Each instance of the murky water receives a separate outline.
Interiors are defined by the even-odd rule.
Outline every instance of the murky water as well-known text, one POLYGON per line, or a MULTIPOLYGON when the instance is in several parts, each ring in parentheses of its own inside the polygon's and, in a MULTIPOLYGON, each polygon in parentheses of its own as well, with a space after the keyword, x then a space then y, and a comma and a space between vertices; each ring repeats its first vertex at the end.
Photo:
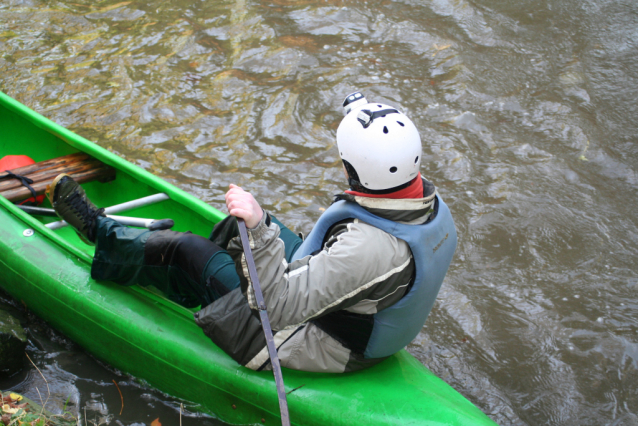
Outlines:
MULTIPOLYGON (((408 349, 426 365, 502 425, 637 425, 638 414, 638 197, 638 4, 629 0, 504 0, 252 1, 74 1, 0 0, 0 89, 35 110, 214 205, 221 207, 226 186, 233 181, 253 191, 265 206, 295 230, 307 232, 336 192, 344 188, 334 136, 341 117, 340 104, 345 95, 359 88, 370 99, 398 106, 414 120, 425 142, 422 173, 434 181, 453 212, 459 233, 459 249, 427 327, 408 349)), ((119 385, 127 394, 128 414, 119 415, 121 401, 110 381, 117 377, 76 349, 50 349, 37 355, 37 363, 58 387, 68 386, 76 404, 90 418, 106 417, 117 424, 149 423, 160 409, 177 420, 179 403, 120 376, 119 385), (92 368, 78 368, 79 359, 92 368)), ((21 386, 32 388, 37 372, 31 370, 21 386)))

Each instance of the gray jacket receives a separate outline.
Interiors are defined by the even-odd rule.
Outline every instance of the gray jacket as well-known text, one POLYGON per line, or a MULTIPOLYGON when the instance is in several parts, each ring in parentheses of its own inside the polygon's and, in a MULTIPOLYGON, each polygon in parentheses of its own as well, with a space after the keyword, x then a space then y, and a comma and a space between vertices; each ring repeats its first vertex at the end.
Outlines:
MULTIPOLYGON (((367 325, 374 314, 395 303, 407 292, 412 281, 415 269, 408 243, 358 220, 349 220, 333 226, 328 233, 322 251, 290 263, 286 262, 283 241, 279 238, 279 227, 265 215, 260 224, 249 232, 250 243, 282 366, 305 371, 340 372, 356 370, 378 363, 383 359, 365 359, 352 342, 358 339, 366 339, 367 325)), ((270 367, 266 344, 257 315, 257 307, 240 240, 234 237, 226 248, 235 261, 241 281, 241 291, 231 292, 200 312, 196 319, 206 334, 236 360, 249 368, 257 370, 270 367)), ((424 223, 430 216, 435 193, 434 185, 424 180, 424 197, 419 199, 403 199, 399 200, 342 195, 338 197, 356 202, 377 216, 406 223, 424 223)))

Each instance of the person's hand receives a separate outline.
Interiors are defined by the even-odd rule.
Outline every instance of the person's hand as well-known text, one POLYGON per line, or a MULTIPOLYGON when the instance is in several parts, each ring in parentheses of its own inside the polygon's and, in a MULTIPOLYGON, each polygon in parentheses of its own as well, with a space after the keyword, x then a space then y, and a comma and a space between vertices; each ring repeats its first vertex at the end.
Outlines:
POLYGON ((230 215, 244 219, 247 228, 251 229, 256 228, 263 216, 263 210, 253 196, 253 195, 245 191, 240 187, 230 183, 230 187, 225 196, 226 204, 230 215))

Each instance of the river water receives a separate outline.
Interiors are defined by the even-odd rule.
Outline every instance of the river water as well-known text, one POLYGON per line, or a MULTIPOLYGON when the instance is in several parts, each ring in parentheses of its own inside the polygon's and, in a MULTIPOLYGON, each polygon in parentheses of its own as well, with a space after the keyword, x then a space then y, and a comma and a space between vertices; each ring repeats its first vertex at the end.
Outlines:
MULTIPOLYGON (((265 207, 296 231, 308 232, 333 195, 345 188, 334 139, 344 95, 361 89, 368 99, 400 107, 420 128, 424 149, 421 173, 433 181, 453 212, 459 235, 459 247, 433 312, 409 351, 501 425, 638 425, 638 397, 638 197, 638 4, 632 0, 368 0, 175 1, 0 0, 0 90, 62 125, 158 175, 211 204, 222 207, 225 187, 232 181, 252 191, 265 207)), ((126 424, 179 421, 179 402, 99 364, 61 336, 40 324, 42 343, 32 345, 30 353, 52 387, 61 406, 70 394, 70 406, 97 423, 126 424), (121 402, 114 378, 124 394, 125 408, 120 416, 121 402)), ((25 391, 38 401, 34 388, 44 385, 33 367, 3 386, 25 391)), ((217 424, 215 420, 190 413, 190 424, 217 424)))

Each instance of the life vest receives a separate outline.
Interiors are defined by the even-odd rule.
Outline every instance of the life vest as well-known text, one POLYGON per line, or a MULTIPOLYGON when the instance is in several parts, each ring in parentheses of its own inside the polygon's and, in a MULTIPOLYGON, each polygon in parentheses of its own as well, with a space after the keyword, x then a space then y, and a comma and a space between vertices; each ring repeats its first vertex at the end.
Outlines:
POLYGON ((309 235, 293 256, 293 261, 309 255, 321 249, 327 232, 335 224, 346 219, 356 219, 378 228, 408 243, 414 259, 416 271, 414 282, 409 292, 395 304, 373 315, 373 328, 363 355, 367 358, 381 358, 394 354, 406 346, 417 336, 432 308, 452 259, 457 243, 457 233, 449 209, 437 194, 437 209, 435 217, 428 223, 419 225, 409 225, 396 222, 376 216, 355 203, 342 200, 331 205, 322 215, 309 235))

